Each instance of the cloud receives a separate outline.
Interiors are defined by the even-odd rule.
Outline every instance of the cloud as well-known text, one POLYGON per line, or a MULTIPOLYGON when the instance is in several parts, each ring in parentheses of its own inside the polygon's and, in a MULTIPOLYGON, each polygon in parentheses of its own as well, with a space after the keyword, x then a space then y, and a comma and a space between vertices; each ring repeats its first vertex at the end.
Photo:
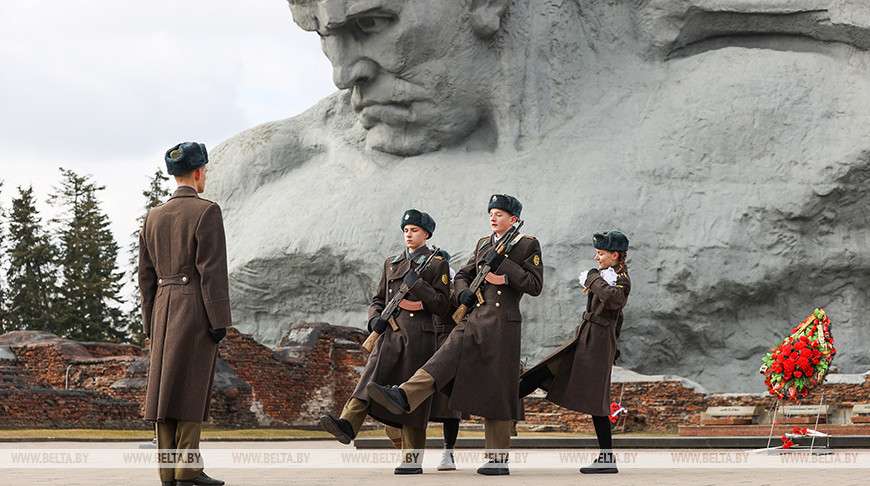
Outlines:
MULTIPOLYGON (((0 180, 4 180, 0 204, 6 207, 17 186, 32 186, 41 200, 59 183, 59 166, 93 176, 96 182, 107 187, 102 196, 118 242, 124 246, 145 201, 140 195, 153 171, 162 165, 164 150, 182 140, 196 140, 211 148, 240 131, 264 122, 296 115, 333 91, 330 65, 321 52, 317 36, 300 30, 293 22, 286 0, 208 1, 204 0, 129 2, 114 0, 83 0, 75 2, 48 0, 0 0, 0 155, 0 180)), ((51 209, 40 203, 40 210, 50 215, 51 209)))

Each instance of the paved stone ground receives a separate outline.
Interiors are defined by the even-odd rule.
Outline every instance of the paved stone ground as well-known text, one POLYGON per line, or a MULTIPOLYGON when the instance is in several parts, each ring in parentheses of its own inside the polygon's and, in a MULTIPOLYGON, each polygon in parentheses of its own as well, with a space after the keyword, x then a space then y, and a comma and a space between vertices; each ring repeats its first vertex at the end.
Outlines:
MULTIPOLYGON (((203 450, 208 474, 226 481, 228 486, 317 485, 392 485, 521 484, 525 486, 559 484, 618 485, 725 485, 729 486, 750 485, 816 484, 825 483, 841 486, 870 484, 870 450, 848 451, 860 467, 824 464, 799 467, 749 468, 724 464, 728 458, 744 457, 748 451, 686 451, 723 464, 719 465, 644 468, 628 466, 622 467, 619 474, 599 476, 580 475, 574 465, 542 469, 517 466, 511 469, 511 476, 485 477, 476 474, 476 463, 460 466, 460 471, 438 472, 429 462, 437 462, 440 451, 427 452, 427 466, 420 476, 397 476, 392 473, 395 462, 364 468, 336 467, 288 467, 251 466, 243 468, 222 467, 217 458, 228 458, 232 452, 265 453, 285 459, 319 454, 323 457, 339 457, 342 452, 359 452, 354 448, 324 441, 289 441, 285 442, 203 442, 203 450)), ((145 465, 124 469, 115 464, 99 469, 83 469, 56 464, 87 453, 92 461, 95 455, 119 457, 126 452, 148 452, 138 448, 138 443, 120 442, 23 442, 19 443, 0 443, 0 485, 35 485, 159 485, 156 470, 145 465), (13 452, 18 453, 46 454, 55 463, 48 467, 33 465, 3 469, 13 452)), ((367 452, 388 457, 393 451, 367 452)), ((666 459, 671 452, 663 452, 666 459)))

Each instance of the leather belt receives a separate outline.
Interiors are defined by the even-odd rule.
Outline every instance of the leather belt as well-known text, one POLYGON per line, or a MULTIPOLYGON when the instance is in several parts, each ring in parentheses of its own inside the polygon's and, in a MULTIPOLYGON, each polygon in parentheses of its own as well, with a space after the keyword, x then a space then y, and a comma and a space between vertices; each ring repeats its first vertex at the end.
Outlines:
POLYGON ((176 274, 178 275, 173 275, 158 277, 158 286, 179 285, 186 285, 189 281, 188 275, 183 274, 176 274))
POLYGON ((609 326, 614 324, 614 322, 601 316, 592 314, 588 312, 583 312, 582 318, 596 324, 604 326, 609 326))
POLYGON ((504 275, 496 275, 491 272, 488 272, 485 277, 486 281, 494 285, 505 285, 506 279, 504 275))
POLYGON ((410 311, 419 311, 423 310, 423 306, 422 301, 412 301, 404 299, 399 302, 398 307, 405 310, 410 311))

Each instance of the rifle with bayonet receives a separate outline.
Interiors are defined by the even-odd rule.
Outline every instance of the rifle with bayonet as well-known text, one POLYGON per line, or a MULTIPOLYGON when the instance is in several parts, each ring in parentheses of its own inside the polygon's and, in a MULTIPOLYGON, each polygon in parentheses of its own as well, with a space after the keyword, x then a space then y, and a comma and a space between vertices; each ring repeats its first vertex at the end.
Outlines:
MULTIPOLYGON (((408 286, 403 282, 399 290, 387 304, 381 313, 381 318, 388 321, 393 331, 397 331, 399 328, 395 320, 395 316, 401 302, 410 290, 408 286)), ((418 275, 422 275, 439 252, 439 248, 433 246, 431 254, 418 266, 416 270, 412 268, 408 271, 416 272, 418 275)), ((380 333, 372 331, 362 346, 366 351, 371 352, 377 339, 379 338, 380 333)))
MULTIPOLYGON (((511 227, 499 241, 495 249, 496 253, 501 256, 505 254, 512 247, 519 242, 523 235, 518 232, 524 223, 521 219, 516 225, 511 227)), ((482 290, 485 280, 486 275, 490 272, 491 268, 490 264, 485 264, 478 271, 468 290, 476 296, 479 304, 483 304, 485 301, 483 297, 482 290)), ((467 313, 469 309, 465 304, 461 304, 452 316, 454 320, 458 325, 467 313)))

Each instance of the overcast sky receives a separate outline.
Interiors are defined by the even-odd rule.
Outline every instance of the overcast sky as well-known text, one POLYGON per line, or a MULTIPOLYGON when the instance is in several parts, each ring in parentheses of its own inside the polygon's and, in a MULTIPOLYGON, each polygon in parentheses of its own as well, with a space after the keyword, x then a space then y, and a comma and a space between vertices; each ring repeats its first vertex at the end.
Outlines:
POLYGON ((0 180, 4 181, 0 203, 6 209, 18 186, 34 186, 42 215, 47 218, 53 211, 44 201, 60 180, 59 166, 93 176, 94 181, 107 187, 100 195, 119 244, 126 249, 145 200, 141 195, 156 168, 164 168, 163 153, 180 141, 201 141, 210 149, 236 133, 261 123, 296 115, 336 89, 331 80, 331 68, 320 49, 317 35, 303 31, 294 24, 286 0, 151 0, 140 2, 113 0, 0 0, 0 180))

